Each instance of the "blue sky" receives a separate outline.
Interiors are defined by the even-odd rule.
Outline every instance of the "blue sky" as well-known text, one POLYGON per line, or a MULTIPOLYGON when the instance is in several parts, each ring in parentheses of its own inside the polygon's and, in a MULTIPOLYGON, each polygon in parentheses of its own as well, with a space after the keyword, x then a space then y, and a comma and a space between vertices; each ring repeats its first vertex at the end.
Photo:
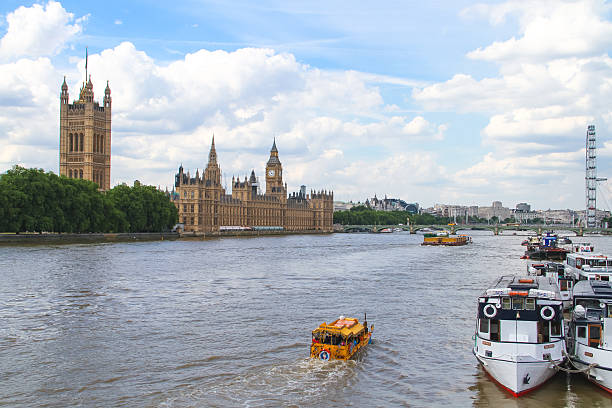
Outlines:
MULTIPOLYGON (((430 206, 435 203, 485 205, 499 199, 508 207, 524 201, 537 208, 584 208, 584 137, 588 123, 597 125, 600 176, 610 173, 612 113, 610 106, 612 77, 610 4, 603 1, 526 0, 483 2, 461 1, 305 2, 193 1, 24 2, 5 0, 0 7, 0 172, 16 164, 58 171, 59 87, 65 74, 74 99, 84 75, 84 48, 89 47, 89 67, 97 100, 109 79, 113 98, 112 184, 138 179, 146 183, 170 187, 179 164, 193 172, 205 166, 213 132, 225 180, 249 174, 252 168, 261 178, 273 137, 277 142, 290 192, 305 184, 312 189, 334 189, 336 200, 364 200, 368 197, 387 195, 430 206)), ((609 210, 603 196, 611 203, 609 183, 601 184, 599 207, 609 210)))

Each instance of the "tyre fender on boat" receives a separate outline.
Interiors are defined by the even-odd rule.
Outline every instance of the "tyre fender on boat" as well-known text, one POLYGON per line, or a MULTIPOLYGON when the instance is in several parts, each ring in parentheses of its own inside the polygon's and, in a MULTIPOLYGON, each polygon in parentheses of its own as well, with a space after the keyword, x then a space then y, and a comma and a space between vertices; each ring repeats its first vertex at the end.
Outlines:
POLYGON ((541 317, 546 320, 551 320, 553 319, 555 315, 555 311, 553 307, 547 305, 547 306, 542 307, 540 313, 541 317))
POLYGON ((494 318, 497 313, 497 309, 494 304, 488 303, 490 304, 485 305, 483 309, 483 311, 484 315, 488 318, 494 318))
POLYGON ((324 349, 319 354, 319 359, 324 361, 328 361, 330 358, 330 353, 329 351, 324 349))

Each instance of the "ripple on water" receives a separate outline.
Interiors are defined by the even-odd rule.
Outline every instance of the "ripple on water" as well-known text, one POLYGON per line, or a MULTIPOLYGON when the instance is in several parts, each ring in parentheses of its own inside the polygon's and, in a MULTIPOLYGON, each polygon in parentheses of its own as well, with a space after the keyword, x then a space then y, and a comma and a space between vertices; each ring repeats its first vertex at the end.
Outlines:
MULTIPOLYGON (((611 400, 583 378, 556 376, 548 385, 517 402, 484 376, 471 353, 476 301, 483 289, 502 273, 523 273, 527 264, 520 259, 522 237, 474 233, 474 245, 458 248, 431 248, 419 246, 423 236, 400 234, 347 234, 194 241, 0 248, 0 362, 0 401, 7 406, 152 406, 181 407, 206 406, 495 406, 506 407, 578 406, 608 407, 611 400), (308 359, 311 329, 342 314, 360 317, 364 311, 374 326, 374 343, 350 362, 327 362, 308 359)), ((602 252, 612 252, 612 237, 588 237, 602 252)))

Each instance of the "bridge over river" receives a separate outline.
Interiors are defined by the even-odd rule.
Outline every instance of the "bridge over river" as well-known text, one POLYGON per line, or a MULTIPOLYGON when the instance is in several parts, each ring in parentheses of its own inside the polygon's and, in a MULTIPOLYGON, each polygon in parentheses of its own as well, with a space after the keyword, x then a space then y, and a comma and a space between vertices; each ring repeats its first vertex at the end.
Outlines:
POLYGON ((404 231, 410 231, 410 233, 416 233, 420 231, 439 230, 447 230, 453 233, 460 230, 488 230, 492 231, 494 235, 498 235, 504 231, 519 231, 532 232, 539 235, 552 231, 558 233, 573 233, 577 236, 582 236, 585 234, 591 234, 612 235, 612 229, 575 227, 559 225, 544 225, 538 224, 532 225, 526 224, 517 226, 513 225, 495 224, 491 225, 483 224, 471 224, 449 225, 442 225, 335 225, 335 232, 379 232, 386 228, 394 229, 398 228, 404 231))

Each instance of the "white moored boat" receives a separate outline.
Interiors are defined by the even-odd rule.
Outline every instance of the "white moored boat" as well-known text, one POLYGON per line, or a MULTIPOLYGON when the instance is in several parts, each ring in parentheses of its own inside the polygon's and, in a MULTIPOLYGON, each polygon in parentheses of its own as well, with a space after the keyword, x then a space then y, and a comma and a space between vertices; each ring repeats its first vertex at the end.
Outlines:
POLYGON ((606 255, 588 252, 575 252, 567 255, 565 263, 566 265, 566 271, 572 275, 575 281, 584 280, 597 280, 610 281, 612 276, 612 258, 606 255))
POLYGON ((568 344, 570 360, 575 367, 583 371, 587 378, 612 394, 612 287, 610 282, 594 280, 584 280, 576 283, 574 287, 574 310, 570 321, 568 337, 568 344))
POLYGON ((473 353, 486 371, 492 378, 513 395, 518 397, 542 385, 556 373, 555 366, 564 362, 565 345, 562 310, 562 302, 557 285, 553 279, 541 276, 503 276, 479 297, 478 312, 473 353))

